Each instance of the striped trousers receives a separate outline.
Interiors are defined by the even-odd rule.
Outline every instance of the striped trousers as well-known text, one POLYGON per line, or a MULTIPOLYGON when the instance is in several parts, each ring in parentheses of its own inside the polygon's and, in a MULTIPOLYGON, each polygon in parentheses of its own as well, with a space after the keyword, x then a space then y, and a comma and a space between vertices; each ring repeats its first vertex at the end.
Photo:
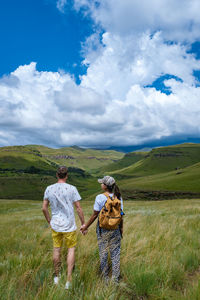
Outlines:
POLYGON ((121 238, 120 229, 110 230, 104 229, 99 227, 98 223, 96 231, 99 249, 100 260, 100 264, 102 275, 106 281, 108 278, 109 269, 108 262, 108 254, 110 251, 110 255, 112 264, 112 280, 116 282, 118 282, 120 274, 120 258, 121 238))

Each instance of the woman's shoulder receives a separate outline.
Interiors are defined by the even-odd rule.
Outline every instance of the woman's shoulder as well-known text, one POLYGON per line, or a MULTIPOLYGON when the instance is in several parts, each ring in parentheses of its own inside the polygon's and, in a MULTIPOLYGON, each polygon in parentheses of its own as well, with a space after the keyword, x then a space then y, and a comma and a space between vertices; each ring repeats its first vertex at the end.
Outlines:
POLYGON ((106 197, 104 193, 100 193, 102 194, 98 194, 96 197, 97 202, 99 200, 104 200, 106 197))

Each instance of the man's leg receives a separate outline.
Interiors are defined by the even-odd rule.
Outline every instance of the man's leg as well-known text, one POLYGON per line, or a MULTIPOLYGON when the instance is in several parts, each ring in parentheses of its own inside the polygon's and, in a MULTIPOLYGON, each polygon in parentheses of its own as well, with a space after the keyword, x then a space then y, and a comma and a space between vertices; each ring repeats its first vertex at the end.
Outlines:
POLYGON ((67 262, 67 280, 65 288, 68 289, 70 288, 72 279, 72 272, 74 267, 75 261, 75 247, 77 243, 77 236, 76 231, 72 231, 74 232, 67 232, 65 235, 65 242, 68 249, 67 262))
POLYGON ((73 248, 68 248, 67 263, 68 268, 67 271, 67 281, 70 282, 71 282, 72 278, 72 272, 74 267, 75 261, 75 247, 71 247, 73 248))
POLYGON ((58 249, 58 247, 54 247, 53 250, 53 261, 55 274, 58 278, 59 275, 61 263, 61 250, 60 246, 58 249))
MULTIPOLYGON (((63 233, 61 232, 57 232, 52 229, 53 247, 53 257, 54 271, 55 277, 57 277, 58 278, 60 270, 61 262, 61 250, 63 237, 63 233)), ((58 279, 56 279, 56 282, 54 279, 54 283, 57 284, 58 279)))

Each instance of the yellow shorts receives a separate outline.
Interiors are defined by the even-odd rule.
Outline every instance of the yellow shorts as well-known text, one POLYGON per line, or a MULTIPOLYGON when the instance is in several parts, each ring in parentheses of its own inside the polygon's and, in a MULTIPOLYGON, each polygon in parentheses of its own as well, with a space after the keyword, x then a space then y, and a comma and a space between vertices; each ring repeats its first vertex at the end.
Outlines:
POLYGON ((62 246, 63 242, 63 239, 67 247, 67 248, 71 248, 76 246, 77 242, 77 236, 76 231, 70 232, 57 232, 52 229, 53 247, 60 248, 62 246))

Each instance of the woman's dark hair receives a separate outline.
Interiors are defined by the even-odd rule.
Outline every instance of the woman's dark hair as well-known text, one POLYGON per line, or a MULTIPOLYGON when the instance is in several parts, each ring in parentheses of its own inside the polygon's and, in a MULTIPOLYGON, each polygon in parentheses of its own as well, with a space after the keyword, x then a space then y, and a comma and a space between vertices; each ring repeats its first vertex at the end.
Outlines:
POLYGON ((119 188, 115 182, 112 186, 107 186, 108 191, 111 193, 113 192, 115 196, 119 199, 121 198, 121 193, 119 189, 119 188))

